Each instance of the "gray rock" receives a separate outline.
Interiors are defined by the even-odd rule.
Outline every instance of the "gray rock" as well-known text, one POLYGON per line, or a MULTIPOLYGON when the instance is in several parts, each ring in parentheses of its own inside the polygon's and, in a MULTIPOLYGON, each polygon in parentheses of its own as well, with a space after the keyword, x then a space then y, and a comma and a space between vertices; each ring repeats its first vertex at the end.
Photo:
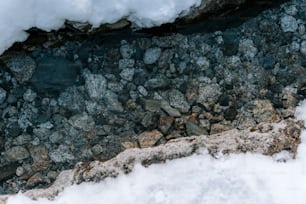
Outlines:
POLYGON ((31 57, 22 55, 17 55, 19 56, 14 56, 10 58, 10 59, 6 61, 6 65, 12 72, 18 81, 18 82, 22 84, 29 81, 31 78, 36 68, 36 64, 34 60, 31 57))
POLYGON ((254 45, 253 41, 249 39, 242 39, 241 41, 240 39, 239 46, 239 51, 247 58, 254 58, 258 51, 256 47, 254 45))
POLYGON ((144 109, 147 111, 154 112, 156 112, 160 110, 160 101, 156 100, 143 100, 144 109))
POLYGON ((0 104, 1 104, 6 100, 7 92, 7 91, 0 87, 0 104))
POLYGON ((107 81, 102 75, 96 74, 92 74, 88 73, 86 74, 85 75, 85 88, 90 98, 94 100, 99 100, 103 98, 106 92, 107 86, 107 81))
POLYGON ((170 104, 166 101, 161 101, 161 106, 162 110, 164 110, 169 116, 176 117, 180 117, 181 115, 181 113, 176 109, 170 106, 170 104))
POLYGON ((118 68, 120 69, 133 68, 135 65, 135 60, 133 59, 120 59, 119 62, 118 68))
POLYGON ((215 83, 209 84, 205 84, 201 83, 199 87, 198 94, 197 102, 205 106, 206 108, 211 109, 217 102, 222 93, 219 85, 215 83))
POLYGON ((28 102, 32 102, 36 99, 37 95, 32 89, 27 89, 23 96, 23 99, 28 102))
POLYGON ((71 160, 75 160, 75 158, 74 156, 68 147, 64 145, 60 145, 58 148, 50 152, 49 151, 49 156, 52 161, 57 163, 70 162, 71 160))
POLYGON ((300 52, 305 55, 306 55, 306 40, 305 40, 301 42, 300 47, 300 52))
POLYGON ((169 79, 164 76, 160 75, 161 76, 157 76, 154 78, 152 78, 146 81, 145 83, 145 87, 148 89, 161 89, 165 88, 169 86, 169 79))
POLYGON ((89 131, 93 129, 94 129, 95 123, 92 117, 90 116, 85 112, 84 112, 80 114, 77 114, 73 116, 69 119, 69 123, 74 127, 78 129, 80 129, 84 131, 89 131))
POLYGON ((59 143, 64 136, 63 135, 63 134, 58 131, 56 131, 52 133, 49 137, 50 142, 53 143, 59 143))
POLYGON ((143 60, 145 64, 152 64, 156 63, 160 56, 161 56, 162 50, 158 47, 154 47, 156 48, 150 48, 146 50, 144 56, 143 60))
POLYGON ((84 110, 84 99, 82 94, 77 87, 73 86, 68 88, 63 92, 61 93, 58 99, 58 104, 63 107, 71 111, 76 112, 80 112, 84 110))
POLYGON ((122 41, 121 44, 122 44, 120 48, 120 53, 122 57, 122 58, 126 59, 130 59, 134 53, 134 49, 125 41, 122 41))
POLYGON ((185 125, 186 125, 186 129, 188 136, 193 136, 208 135, 208 134, 207 130, 202 128, 193 122, 189 121, 187 121, 185 125))
POLYGON ((281 27, 284 33, 285 32, 295 32, 298 28, 298 24, 296 19, 292 16, 288 15, 283 15, 285 16, 281 17, 280 21, 281 27))
POLYGON ((118 112, 123 112, 124 108, 123 110, 122 104, 119 102, 118 98, 118 95, 117 95, 111 91, 108 90, 105 95, 105 96, 104 100, 108 110, 118 112))
POLYGON ((189 111, 190 107, 189 103, 188 103, 184 94, 179 91, 175 89, 174 89, 168 92, 169 101, 170 105, 177 109, 182 113, 187 113, 189 111))
POLYGON ((13 140, 13 144, 18 146, 27 144, 31 142, 33 138, 32 137, 31 135, 27 134, 23 134, 17 137, 13 140))
POLYGON ((97 155, 103 152, 103 149, 101 145, 97 144, 95 145, 91 148, 93 154, 97 155))
POLYGON ((127 69, 123 69, 120 74, 121 78, 127 81, 132 81, 135 73, 135 69, 133 68, 125 68, 127 69))
POLYGON ((25 159, 29 157, 30 155, 28 151, 24 147, 20 146, 17 146, 13 147, 9 149, 5 152, 5 156, 8 162, 9 161, 17 161, 25 159))

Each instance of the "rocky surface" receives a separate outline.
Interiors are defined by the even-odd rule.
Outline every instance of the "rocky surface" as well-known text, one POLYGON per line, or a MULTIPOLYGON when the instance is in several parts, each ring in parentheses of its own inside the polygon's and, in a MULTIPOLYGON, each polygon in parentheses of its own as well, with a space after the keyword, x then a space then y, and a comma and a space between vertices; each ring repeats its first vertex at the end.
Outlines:
MULTIPOLYGON (((156 36, 140 35, 136 36, 94 34, 83 37, 74 33, 55 32, 34 38, 7 51, 0 59, 0 194, 15 193, 19 191, 51 185, 56 175, 67 169, 72 169, 79 161, 108 160, 128 148, 156 146, 170 142, 174 139, 181 138, 188 141, 188 136, 201 135, 211 135, 207 137, 226 131, 232 131, 236 134, 257 126, 261 123, 278 123, 294 117, 295 108, 299 101, 305 98, 305 55, 306 51, 305 22, 305 4, 302 0, 287 3, 277 8, 268 10, 236 27, 230 27, 212 32, 204 32, 188 34, 173 33, 156 36)), ((256 151, 244 144, 247 151, 256 151)), ((273 154, 267 149, 260 153, 273 154)), ((285 148, 282 141, 278 141, 281 148, 285 148)), ((290 146, 291 151, 295 151, 296 146, 290 146)))
MULTIPOLYGON (((200 154, 205 148, 213 157, 217 158, 221 155, 226 155, 236 153, 242 153, 249 152, 258 153, 266 155, 272 155, 284 151, 288 151, 294 158, 297 152, 297 147, 300 142, 300 134, 303 127, 303 122, 289 119, 276 123, 263 123, 245 130, 234 129, 217 134, 212 135, 196 136, 176 139, 171 141, 166 144, 155 147, 141 149, 135 148, 126 150, 110 160, 104 162, 98 161, 78 163, 73 170, 67 170, 62 172, 51 187, 44 189, 36 189, 25 192, 25 195, 33 199, 37 199, 42 197, 52 199, 66 187, 75 184, 91 181, 97 182, 109 177, 115 177, 122 173, 126 174, 132 171, 135 165, 139 163, 146 167, 154 163, 161 163, 170 160, 188 156, 192 154, 200 154)), ((35 173, 28 181, 28 185, 32 185, 43 181, 41 173, 35 173)), ((0 196, 0 203, 3 204, 5 203, 6 196, 0 196)), ((147 133, 151 136, 158 133, 147 133)))

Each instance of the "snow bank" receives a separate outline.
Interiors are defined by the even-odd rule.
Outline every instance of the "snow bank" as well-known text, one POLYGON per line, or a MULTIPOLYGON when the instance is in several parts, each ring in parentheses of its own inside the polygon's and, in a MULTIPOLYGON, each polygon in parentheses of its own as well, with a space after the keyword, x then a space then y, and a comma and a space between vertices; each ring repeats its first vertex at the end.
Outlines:
MULTIPOLYGON (((165 164, 156 164, 146 168, 139 165, 135 168, 133 172, 127 175, 122 175, 116 178, 109 178, 99 183, 84 183, 80 185, 67 188, 53 201, 49 201, 42 199, 35 201, 29 199, 21 194, 9 198, 8 204, 79 204, 83 203, 96 204, 133 204, 137 203, 158 204, 170 204, 174 203, 181 204, 235 204, 239 203, 258 204, 305 204, 306 180, 306 131, 301 134, 302 143, 299 147, 298 152, 297 159, 284 162, 275 162, 283 157, 286 161, 287 156, 286 152, 282 152, 273 158, 256 154, 242 154, 223 157, 217 160, 212 158, 209 154, 205 152, 185 158, 169 161, 165 164)), ((297 118, 306 120, 306 101, 301 106, 297 108, 297 118)))
POLYGON ((88 22, 95 27, 105 23, 114 23, 122 18, 126 18, 139 27, 150 27, 168 22, 172 22, 178 17, 189 10, 193 6, 200 6, 201 0, 166 0, 166 4, 164 0, 105 0, 17 0, 1 0, 0 5, 0 55, 16 41, 24 41, 28 36, 25 30, 35 27, 48 31, 61 28, 66 20, 82 22, 88 22))

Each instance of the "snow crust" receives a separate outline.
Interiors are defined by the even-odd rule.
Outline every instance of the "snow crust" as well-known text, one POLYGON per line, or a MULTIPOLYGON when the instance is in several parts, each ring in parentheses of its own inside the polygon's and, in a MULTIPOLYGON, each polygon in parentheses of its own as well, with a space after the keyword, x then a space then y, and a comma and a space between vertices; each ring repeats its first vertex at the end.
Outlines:
POLYGON ((172 22, 181 15, 186 14, 191 7, 200 5, 201 0, 166 0, 166 4, 164 0, 78 0, 0 0, 0 55, 16 41, 24 41, 28 35, 25 31, 33 27, 39 28, 46 31, 55 30, 61 28, 66 20, 81 22, 90 22, 95 28, 105 23, 113 23, 125 17, 138 27, 150 27, 160 25, 167 22, 172 22))
MULTIPOLYGON (((274 157, 270 157, 257 154, 242 154, 226 156, 222 156, 218 159, 214 159, 206 152, 185 158, 169 161, 165 164, 156 164, 147 168, 137 165, 133 172, 127 175, 121 175, 116 178, 109 178, 99 183, 85 183, 65 189, 54 201, 50 201, 43 199, 36 201, 31 200, 20 194, 9 198, 8 204, 81 204, 85 203, 92 204, 133 204, 137 203, 156 204, 235 204, 239 203, 256 204, 305 204, 306 200, 306 131, 303 131, 301 135, 302 142, 299 147, 297 158, 288 160, 288 152, 283 152, 278 154, 274 157), (279 162, 284 159, 285 161, 279 162)), ((304 120, 306 125, 306 100, 297 108, 296 117, 304 120)))

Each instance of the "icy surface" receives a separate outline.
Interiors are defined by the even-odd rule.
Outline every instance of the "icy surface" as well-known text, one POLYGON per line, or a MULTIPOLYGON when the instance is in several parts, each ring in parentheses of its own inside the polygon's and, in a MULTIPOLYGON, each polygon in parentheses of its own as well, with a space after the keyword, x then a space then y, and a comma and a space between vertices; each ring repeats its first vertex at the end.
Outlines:
POLYGON ((95 27, 105 23, 114 23, 122 18, 126 18, 139 27, 151 27, 155 25, 160 25, 167 22, 173 22, 176 18, 185 13, 193 6, 200 6, 201 0, 166 0, 166 4, 164 0, 111 0, 25 0, 0 0, 0 55, 16 41, 24 41, 28 36, 25 30, 35 27, 48 31, 61 28, 66 20, 81 22, 88 22, 95 27))
MULTIPOLYGON (((158 204, 235 204, 239 203, 256 204, 305 204, 306 180, 306 132, 304 131, 301 136, 302 142, 299 147, 297 159, 293 160, 288 159, 288 154, 285 152, 279 154, 273 158, 261 155, 253 154, 242 154, 214 159, 205 152, 186 158, 169 161, 165 164, 156 164, 146 168, 139 165, 128 175, 122 175, 116 178, 110 178, 98 183, 84 183, 80 185, 69 187, 64 191, 53 201, 41 200, 33 201, 20 194, 9 199, 8 204, 79 204, 83 203, 98 204, 133 204, 137 203, 158 204), (287 160, 286 162, 276 162, 283 159, 287 160)), ((297 108, 296 118, 306 120, 306 101, 302 105, 297 108)))

